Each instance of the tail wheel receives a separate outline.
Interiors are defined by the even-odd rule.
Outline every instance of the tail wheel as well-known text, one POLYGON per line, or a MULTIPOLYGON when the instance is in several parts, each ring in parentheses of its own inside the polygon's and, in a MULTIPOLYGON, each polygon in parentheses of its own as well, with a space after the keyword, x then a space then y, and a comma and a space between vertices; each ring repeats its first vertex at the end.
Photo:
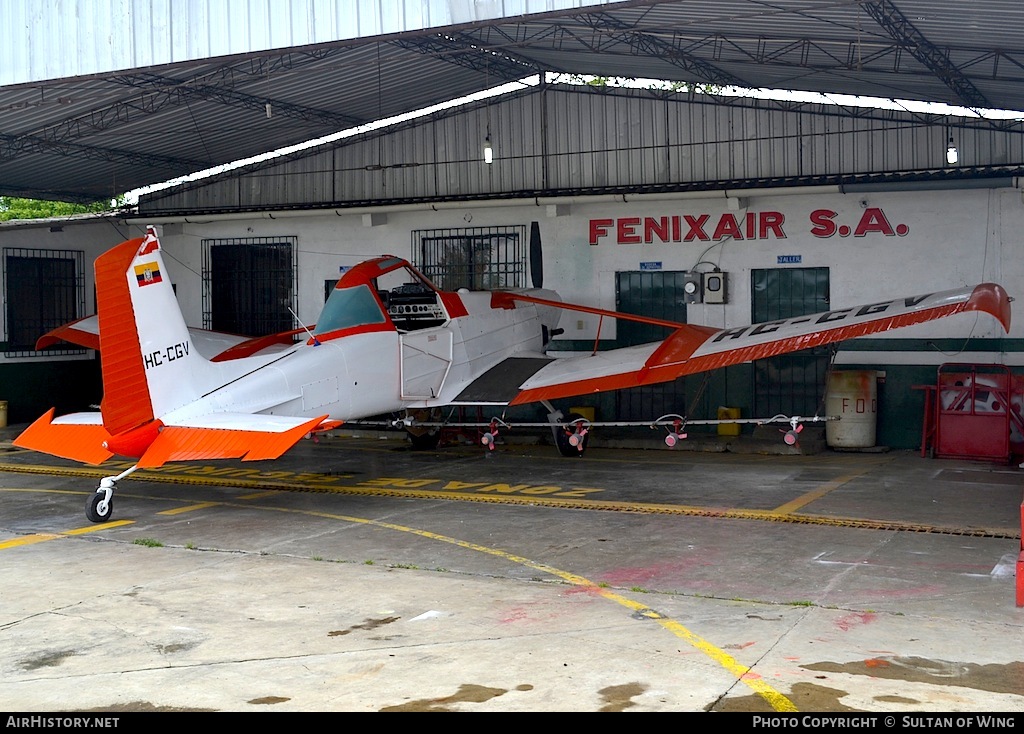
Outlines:
POLYGON ((589 442, 589 429, 585 423, 576 423, 572 421, 584 421, 583 416, 572 412, 569 416, 565 427, 557 429, 555 433, 557 447, 561 455, 565 457, 579 457, 583 455, 589 442))
POLYGON ((86 502, 86 516, 89 521, 96 523, 109 521, 112 516, 113 510, 113 497, 107 498, 107 493, 102 491, 97 491, 89 495, 86 502))

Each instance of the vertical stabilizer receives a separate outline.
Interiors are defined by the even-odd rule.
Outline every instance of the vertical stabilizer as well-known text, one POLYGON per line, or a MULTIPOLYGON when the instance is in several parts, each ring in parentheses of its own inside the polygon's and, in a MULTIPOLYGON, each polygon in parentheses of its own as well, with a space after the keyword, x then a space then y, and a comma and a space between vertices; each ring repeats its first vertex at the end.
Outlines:
POLYGON ((96 260, 95 269, 104 395, 102 410, 104 427, 113 435, 132 429, 199 397, 197 374, 210 364, 195 351, 162 259, 159 242, 152 228, 145 237, 127 241, 111 249, 96 260))

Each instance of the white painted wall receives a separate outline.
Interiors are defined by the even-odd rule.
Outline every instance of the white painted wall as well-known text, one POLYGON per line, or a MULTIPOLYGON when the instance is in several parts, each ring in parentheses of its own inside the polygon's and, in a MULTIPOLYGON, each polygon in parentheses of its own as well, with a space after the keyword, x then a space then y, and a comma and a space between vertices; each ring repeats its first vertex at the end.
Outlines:
MULTIPOLYGON (((386 224, 365 227, 363 212, 310 213, 162 223, 162 239, 166 261, 188 324, 202 325, 201 239, 295 235, 298 239, 299 317, 308 324, 316 321, 323 302, 323 281, 338 277, 339 268, 382 253, 410 257, 411 230, 419 229, 524 225, 539 221, 544 249, 544 286, 558 291, 565 300, 614 309, 614 272, 641 269, 641 262, 660 262, 663 270, 708 270, 712 262, 729 274, 729 297, 727 305, 691 304, 686 320, 719 328, 750 324, 750 269, 780 267, 779 256, 799 256, 797 267, 829 266, 834 309, 995 281, 1019 298, 1024 292, 1024 203, 1019 189, 1005 188, 855 194, 755 194, 739 200, 679 196, 591 199, 553 207, 530 203, 465 205, 386 212, 386 224), (625 219, 624 234, 643 233, 643 218, 680 217, 682 241, 689 230, 684 217, 707 217, 706 240, 619 244, 618 225, 625 219), (781 238, 773 231, 746 237, 746 214, 782 218, 781 238), (879 229, 882 214, 894 233, 841 234, 845 225, 852 233, 866 215, 879 229), (740 225, 739 237, 713 237, 717 223, 731 214, 740 225), (590 244, 591 220, 613 220, 595 246, 590 244), (831 236, 811 218, 837 225, 831 236), (837 213, 830 221, 821 216, 823 209, 837 213), (628 219, 638 219, 641 225, 630 229, 628 219)), ((145 221, 114 229, 109 222, 67 225, 59 234, 40 226, 0 227, 0 247, 49 247, 85 250, 88 263, 104 249, 143 232, 145 221)), ((990 317, 971 314, 895 331, 886 336, 906 338, 998 338, 1002 329, 990 317)), ((597 335, 598 317, 575 313, 563 323, 566 339, 593 340, 597 335)), ((1024 310, 1014 324, 1010 336, 1024 339, 1024 310)), ((1015 353, 990 357, 1011 365, 1024 364, 1015 353)), ((604 321, 601 338, 614 337, 614 322, 604 321)), ((953 355, 936 353, 934 364, 959 360, 953 355)), ((87 301, 92 305, 92 270, 87 274, 87 301)), ((879 361, 897 363, 901 357, 886 353, 879 361)), ((924 360, 920 351, 908 359, 924 360)), ((975 352, 969 361, 982 361, 975 352)))
MULTIPOLYGON (((322 280, 337 276, 338 268, 381 253, 410 257, 410 232, 415 229, 524 225, 539 220, 544 248, 544 285, 558 291, 567 300, 613 310, 615 271, 641 269, 641 263, 660 262, 663 270, 709 270, 712 262, 729 274, 729 297, 727 305, 690 304, 687 321, 718 327, 745 325, 751 321, 749 284, 751 269, 780 267, 779 256, 798 256, 801 262, 790 267, 830 267, 833 307, 838 308, 993 281, 1001 283, 1012 295, 1024 292, 1024 259, 1016 256, 1024 237, 1024 205, 1017 189, 971 189, 921 192, 893 192, 864 195, 764 195, 745 198, 732 206, 724 198, 642 198, 562 205, 562 216, 549 216, 554 207, 527 204, 516 206, 473 206, 388 212, 386 225, 364 227, 362 214, 332 214, 181 224, 182 234, 163 237, 164 245, 192 269, 200 270, 200 238, 297 235, 301 319, 314 322, 322 302, 322 280), (642 236, 643 218, 681 217, 681 240, 689 232, 685 217, 707 217, 706 240, 621 244, 613 224, 595 246, 589 244, 591 220, 640 218, 641 225, 632 230, 642 236), (745 238, 746 215, 782 217, 782 239, 771 229, 765 237, 745 238), (741 237, 713 237, 717 223, 728 214, 737 218, 741 237), (827 236, 824 226, 811 220, 813 212, 834 211, 835 233, 827 236), (875 231, 853 235, 864 216, 875 231), (877 232, 886 223, 898 235, 877 232), (843 237, 844 225, 852 232, 843 237)), ((899 337, 997 337, 1003 334, 993 320, 972 315, 900 330, 899 337)), ((173 273, 190 324, 201 321, 199 281, 193 276, 173 273)), ((563 337, 588 340, 597 337, 598 317, 574 313, 563 337)), ((614 323, 605 321, 600 336, 614 337, 614 323)), ((1010 335, 1024 337, 1024 313, 1010 335)))

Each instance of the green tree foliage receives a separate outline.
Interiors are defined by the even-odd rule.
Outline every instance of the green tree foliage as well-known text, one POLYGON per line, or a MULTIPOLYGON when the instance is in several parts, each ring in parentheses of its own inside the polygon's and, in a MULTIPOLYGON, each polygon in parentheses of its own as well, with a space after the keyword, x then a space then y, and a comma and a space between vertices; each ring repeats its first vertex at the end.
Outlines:
POLYGON ((74 214, 111 211, 123 204, 123 196, 113 201, 106 200, 85 204, 0 196, 0 221, 19 219, 34 219, 66 216, 74 214))
POLYGON ((612 88, 627 87, 683 93, 692 91, 705 94, 713 95, 722 93, 723 87, 719 85, 703 83, 690 83, 679 81, 640 80, 633 78, 624 77, 590 76, 578 74, 570 74, 565 77, 572 83, 579 84, 602 90, 612 88))

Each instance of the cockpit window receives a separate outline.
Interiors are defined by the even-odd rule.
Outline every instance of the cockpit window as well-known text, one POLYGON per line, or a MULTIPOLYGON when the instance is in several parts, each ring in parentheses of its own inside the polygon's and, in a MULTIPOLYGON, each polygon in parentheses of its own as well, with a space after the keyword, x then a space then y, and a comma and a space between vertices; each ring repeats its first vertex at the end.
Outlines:
POLYGON ((315 326, 314 333, 320 335, 339 330, 363 325, 386 323, 386 317, 368 285, 358 285, 352 287, 332 290, 315 326))

